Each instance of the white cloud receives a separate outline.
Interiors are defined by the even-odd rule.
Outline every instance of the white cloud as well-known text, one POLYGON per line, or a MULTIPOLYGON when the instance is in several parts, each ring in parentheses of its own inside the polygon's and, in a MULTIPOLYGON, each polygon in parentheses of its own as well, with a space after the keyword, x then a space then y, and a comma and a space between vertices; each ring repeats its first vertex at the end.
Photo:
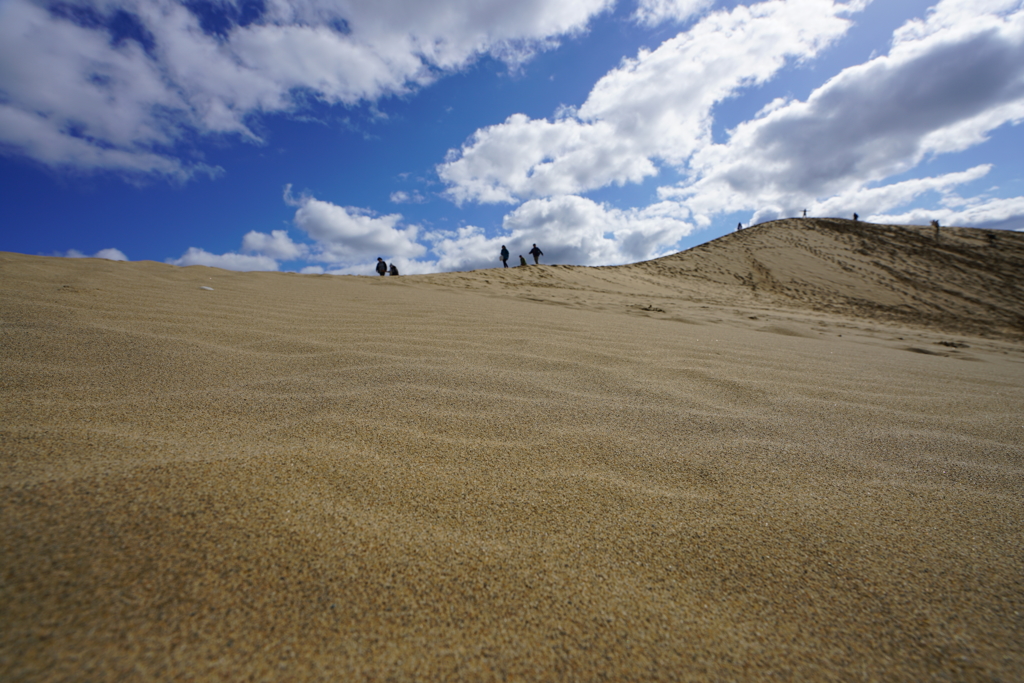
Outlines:
POLYGON ((251 230, 243 238, 240 253, 214 254, 193 246, 180 259, 167 259, 173 265, 207 265, 233 270, 279 270, 278 261, 291 261, 299 259, 327 265, 306 265, 300 272, 307 273, 372 273, 377 256, 415 268, 413 260, 427 253, 427 247, 417 241, 420 231, 417 225, 404 225, 400 214, 378 215, 368 209, 340 206, 305 195, 294 197, 289 184, 284 190, 283 200, 289 205, 296 207, 293 224, 313 240, 312 244, 294 242, 286 230, 273 230, 269 234, 251 230))
POLYGON ((100 249, 94 256, 96 258, 118 261, 127 261, 128 259, 125 254, 118 249, 114 248, 100 249))
POLYGON ((907 204, 928 192, 938 192, 945 196, 955 187, 983 178, 992 169, 991 165, 980 165, 966 171, 946 174, 936 177, 925 177, 869 188, 861 188, 812 203, 807 207, 813 216, 843 216, 858 212, 881 212, 907 204))
POLYGON ((938 32, 953 29, 965 22, 971 22, 982 16, 996 16, 1010 13, 1021 7, 1021 0, 942 0, 930 9, 926 17, 911 20, 894 32, 894 44, 918 42, 938 32))
POLYGON ((179 259, 166 259, 167 263, 178 266, 191 266, 198 265, 214 267, 228 270, 243 271, 278 271, 278 265, 274 259, 267 256, 257 255, 247 255, 230 252, 220 255, 211 253, 199 248, 191 247, 179 259))
POLYGON ((249 254, 259 254, 286 261, 293 260, 303 257, 308 253, 308 245, 293 242, 289 236, 286 230, 274 230, 269 234, 251 231, 244 236, 242 244, 242 252, 249 254))
POLYGON ((674 202, 663 202, 641 209, 618 209, 576 196, 562 196, 528 201, 504 218, 502 233, 489 238, 481 227, 465 226, 453 231, 422 232, 418 226, 404 224, 400 214, 377 215, 365 209, 344 207, 308 196, 294 197, 288 187, 283 199, 297 208, 294 223, 313 240, 313 244, 295 244, 283 229, 269 234, 252 231, 244 237, 242 250, 250 255, 231 253, 216 255, 193 247, 182 258, 168 261, 177 265, 207 265, 238 270, 277 270, 277 259, 305 258, 307 264, 301 273, 373 274, 377 256, 397 265, 402 274, 410 274, 495 267, 503 243, 513 252, 513 263, 519 253, 525 255, 533 243, 539 243, 545 255, 541 262, 580 265, 601 265, 632 262, 659 256, 693 230, 686 207, 674 202))
POLYGON ((279 261, 305 260, 307 264, 299 271, 308 274, 372 274, 378 255, 397 264, 403 273, 433 272, 438 269, 429 263, 416 260, 426 254, 428 248, 419 242, 420 228, 414 225, 404 225, 400 214, 378 215, 368 209, 340 206, 306 195, 294 196, 289 185, 284 188, 283 198, 286 204, 297 208, 292 222, 312 240, 311 244, 293 241, 287 230, 273 230, 269 234, 251 230, 243 238, 240 253, 214 254, 193 246, 180 258, 166 260, 175 265, 204 265, 233 270, 279 270, 279 261))
POLYGON ((668 21, 683 22, 705 10, 713 4, 713 0, 639 0, 635 18, 639 23, 652 26, 668 21))
POLYGON ((1024 197, 1002 198, 973 198, 969 199, 947 198, 943 207, 938 209, 915 209, 901 214, 891 215, 882 214, 870 216, 869 220, 880 223, 899 224, 926 224, 933 220, 939 220, 942 225, 995 229, 1024 230, 1024 197))
POLYGON ((1024 15, 1020 2, 965 3, 958 1, 940 3, 926 21, 914 21, 898 31, 889 54, 846 69, 813 92, 806 101, 794 101, 766 110, 763 116, 739 125, 725 144, 706 146, 693 156, 690 167, 697 181, 658 190, 663 198, 676 198, 691 207, 699 223, 706 224, 714 214, 746 209, 757 211, 758 219, 792 214, 822 198, 835 197, 830 203, 851 208, 848 198, 858 198, 860 213, 893 209, 889 197, 903 193, 909 198, 926 190, 929 183, 959 184, 956 174, 939 179, 921 179, 923 189, 902 183, 890 190, 881 188, 865 191, 866 186, 912 169, 933 155, 964 150, 985 140, 995 127, 1024 121, 1024 15), (979 14, 968 9, 987 5, 1017 10, 1007 15, 979 14))
POLYGON ((419 231, 418 225, 402 225, 401 214, 378 215, 367 209, 340 206, 308 196, 304 196, 295 201, 298 205, 294 218, 294 224, 310 236, 317 244, 308 257, 312 260, 341 265, 356 264, 368 259, 402 257, 413 258, 423 255, 427 248, 416 241, 419 231))
POLYGON ((392 203, 413 203, 417 204, 424 203, 428 200, 418 191, 409 192, 401 191, 396 191, 391 193, 389 198, 392 203))
POLYGON ((72 248, 63 254, 56 254, 68 258, 97 258, 118 261, 128 261, 127 257, 121 250, 114 248, 107 248, 101 250, 90 256, 72 248))
POLYGON ((424 232, 417 226, 404 224, 401 214, 378 215, 366 209, 339 206, 307 195, 295 197, 286 186, 283 201, 296 208, 294 224, 313 240, 312 244, 295 243, 284 229, 265 233, 251 231, 244 236, 241 253, 213 254, 193 246, 180 259, 167 259, 174 265, 204 265, 236 270, 278 270, 278 260, 304 259, 307 263, 299 272, 310 274, 373 274, 377 256, 397 265, 402 275, 496 267, 501 246, 507 245, 516 264, 519 253, 525 256, 534 242, 545 252, 542 262, 577 265, 603 265, 627 263, 662 256, 694 229, 685 206, 668 200, 640 209, 618 209, 583 197, 567 195, 527 201, 504 218, 501 233, 489 238, 480 226, 464 226, 456 230, 424 232))
POLYGON ((620 264, 653 258, 664 254, 666 247, 671 247, 693 230, 693 225, 687 221, 688 210, 673 202, 663 202, 640 209, 618 209, 576 196, 562 196, 528 201, 507 216, 502 224, 514 237, 531 242, 544 240, 549 244, 545 254, 554 262, 585 265, 620 264))
POLYGON ((664 202, 641 209, 621 210, 580 197, 567 195, 528 201, 506 216, 503 222, 503 234, 488 238, 480 227, 468 226, 451 233, 436 233, 426 235, 437 258, 430 266, 434 270, 446 271, 493 267, 497 264, 501 245, 508 245, 514 263, 520 254, 525 256, 535 242, 545 252, 541 262, 576 265, 603 265, 627 263, 657 257, 693 230, 684 207, 672 202, 664 202))
POLYGON ((578 193, 616 183, 638 182, 657 173, 655 159, 681 167, 694 152, 709 144, 713 107, 742 88, 766 82, 790 60, 808 59, 845 33, 851 23, 843 16, 860 6, 824 0, 771 0, 758 4, 712 13, 653 51, 644 51, 601 78, 578 111, 562 108, 554 121, 530 119, 522 114, 513 115, 503 123, 479 130, 458 150, 452 150, 437 170, 448 186, 447 195, 455 201, 510 202, 526 198, 578 193))
POLYGON ((185 5, 173 0, 81 0, 47 5, 35 0, 3 0, 0 11, 0 150, 21 154, 51 166, 111 170, 181 179, 218 171, 193 160, 183 162, 180 150, 193 135, 232 134, 259 141, 248 122, 253 115, 297 109, 296 90, 331 103, 352 104, 410 91, 489 52, 514 64, 557 42, 557 37, 583 30, 591 18, 611 5, 611 0, 438 0, 428 3, 417 0, 269 0, 250 17, 245 14, 260 6, 230 1, 185 5))
POLYGON ((613 124, 601 121, 586 123, 571 118, 556 121, 532 120, 521 114, 514 114, 501 124, 477 131, 460 153, 451 152, 446 162, 438 168, 438 173, 449 186, 446 194, 459 203, 470 200, 487 203, 514 202, 522 198, 574 193, 615 183, 638 182, 658 171, 646 156, 637 153, 633 139, 617 136, 613 124))
POLYGON ((212 170, 201 165, 194 167, 154 150, 173 141, 173 131, 152 116, 151 110, 181 108, 181 97, 161 83, 161 75, 134 41, 111 47, 109 36, 54 17, 43 8, 22 0, 8 0, 0 4, 0 92, 5 93, 0 105, 0 148, 17 151, 48 165, 68 165, 84 169, 116 167, 134 173, 184 178, 198 170, 212 170))

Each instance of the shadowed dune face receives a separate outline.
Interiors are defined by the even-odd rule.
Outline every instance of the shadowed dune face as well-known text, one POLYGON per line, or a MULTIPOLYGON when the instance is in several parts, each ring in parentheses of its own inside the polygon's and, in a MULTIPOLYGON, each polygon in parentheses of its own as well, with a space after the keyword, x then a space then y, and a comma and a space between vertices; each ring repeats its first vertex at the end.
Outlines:
MULTIPOLYGON (((806 247, 780 247, 796 227, 774 224, 673 257, 619 268, 533 267, 394 278, 307 276, 0 254, 0 680, 224 679, 292 680, 445 679, 573 679, 734 680, 747 678, 1019 680, 1024 676, 1024 348, 1008 333, 985 338, 959 332, 955 320, 916 316, 888 325, 866 316, 900 306, 898 299, 862 308, 834 292, 870 293, 872 279, 834 265, 856 262, 841 236, 803 234, 806 247), (778 284, 746 282, 752 255, 778 284)), ((973 312, 977 329, 998 330, 1008 314, 996 307, 973 312)), ((991 295, 967 289, 947 305, 991 295)))
POLYGON ((781 303, 862 317, 955 329, 970 333, 1024 338, 1024 288, 1019 277, 1024 271, 1024 235, 1013 232, 941 227, 937 234, 932 227, 879 225, 838 219, 788 219, 755 226, 683 253, 631 267, 649 269, 665 276, 703 279, 724 284, 734 284, 779 297, 781 303))

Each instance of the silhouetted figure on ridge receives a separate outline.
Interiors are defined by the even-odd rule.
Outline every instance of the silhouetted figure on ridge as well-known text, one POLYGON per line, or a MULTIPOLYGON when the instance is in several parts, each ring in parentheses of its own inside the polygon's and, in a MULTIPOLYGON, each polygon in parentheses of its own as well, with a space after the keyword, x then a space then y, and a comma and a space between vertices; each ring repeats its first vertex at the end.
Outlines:
POLYGON ((854 222, 858 221, 859 216, 858 215, 857 213, 853 213, 853 220, 854 222))
POLYGON ((539 265, 539 256, 543 255, 543 253, 534 242, 532 249, 528 253, 533 256, 535 263, 539 265))

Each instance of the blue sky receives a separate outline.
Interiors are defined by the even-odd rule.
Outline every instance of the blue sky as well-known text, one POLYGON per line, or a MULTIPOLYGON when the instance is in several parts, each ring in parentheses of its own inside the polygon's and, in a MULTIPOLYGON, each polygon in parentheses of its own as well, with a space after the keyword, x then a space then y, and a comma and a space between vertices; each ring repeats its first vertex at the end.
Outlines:
POLYGON ((0 250, 47 255, 85 256, 209 265, 232 269, 369 274, 378 255, 409 273, 495 267, 502 243, 516 256, 539 243, 547 263, 602 265, 640 261, 694 246, 744 225, 794 215, 860 216, 867 220, 1024 230, 1024 0, 773 0, 751 3, 698 0, 274 0, 59 0, 0 0, 0 250))

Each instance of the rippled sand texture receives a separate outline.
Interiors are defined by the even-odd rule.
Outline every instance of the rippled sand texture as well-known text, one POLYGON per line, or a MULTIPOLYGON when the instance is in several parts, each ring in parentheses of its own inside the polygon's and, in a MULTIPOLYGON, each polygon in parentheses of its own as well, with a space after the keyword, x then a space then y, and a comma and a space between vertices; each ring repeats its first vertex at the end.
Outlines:
POLYGON ((949 231, 949 244, 905 246, 930 230, 793 220, 754 228, 675 257, 619 268, 532 267, 398 278, 307 276, 0 254, 0 680, 71 680, 652 679, 1013 680, 1024 678, 1024 351, 1020 283, 1024 235, 999 234, 996 247, 979 231, 949 231))

